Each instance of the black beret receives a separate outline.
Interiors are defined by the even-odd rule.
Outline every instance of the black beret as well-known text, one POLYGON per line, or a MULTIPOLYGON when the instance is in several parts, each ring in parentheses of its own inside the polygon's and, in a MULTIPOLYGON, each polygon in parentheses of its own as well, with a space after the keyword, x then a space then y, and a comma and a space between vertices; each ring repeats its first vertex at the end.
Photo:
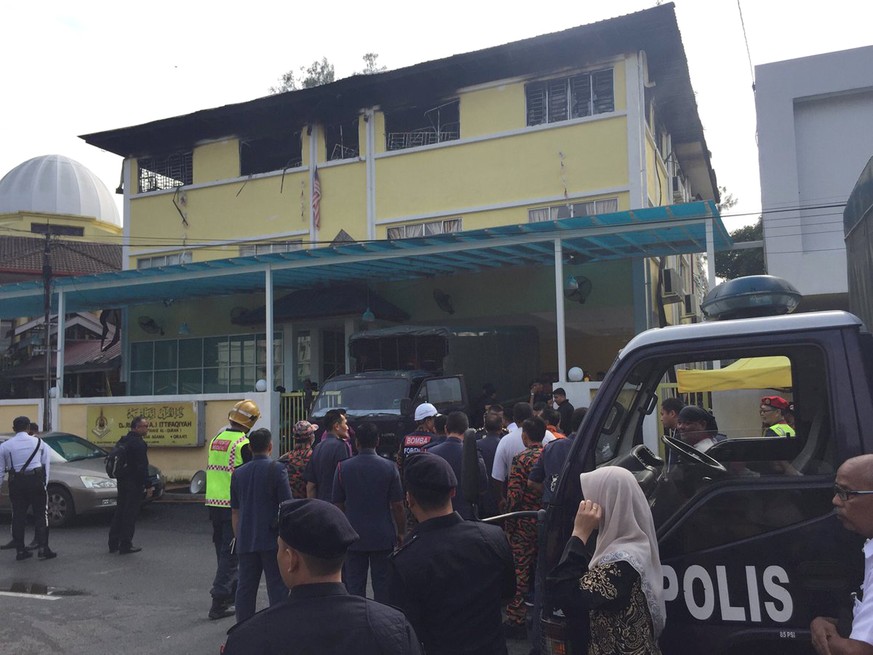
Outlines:
POLYGON ((437 491, 447 490, 457 487, 458 482, 454 472, 448 462, 440 456, 425 452, 414 454, 407 458, 404 467, 404 476, 405 484, 414 488, 425 489, 437 491))
POLYGON ((703 422, 706 424, 708 430, 717 430, 717 424, 713 415, 701 407, 692 405, 687 405, 678 413, 678 419, 682 421, 703 422))
POLYGON ((317 499, 293 499, 281 503, 279 510, 279 535, 291 547, 305 554, 324 559, 333 559, 344 555, 349 545, 358 540, 359 536, 353 528, 343 512, 333 504, 317 499))

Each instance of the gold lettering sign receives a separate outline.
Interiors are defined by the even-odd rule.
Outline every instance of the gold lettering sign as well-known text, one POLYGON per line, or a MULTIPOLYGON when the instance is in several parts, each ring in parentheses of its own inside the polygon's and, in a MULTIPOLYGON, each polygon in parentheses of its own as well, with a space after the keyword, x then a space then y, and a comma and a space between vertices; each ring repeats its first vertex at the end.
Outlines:
POLYGON ((144 416, 151 424, 145 440, 149 446, 164 447, 194 447, 198 445, 196 403, 187 403, 159 403, 90 405, 87 410, 87 439, 99 445, 106 446, 114 445, 116 441, 129 432, 132 419, 138 416, 144 416))

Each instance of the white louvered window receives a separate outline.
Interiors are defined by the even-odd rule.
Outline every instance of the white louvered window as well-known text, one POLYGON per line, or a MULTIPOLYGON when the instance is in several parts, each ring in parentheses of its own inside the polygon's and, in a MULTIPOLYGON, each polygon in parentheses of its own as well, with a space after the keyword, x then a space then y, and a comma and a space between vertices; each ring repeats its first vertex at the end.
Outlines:
POLYGON ((613 68, 573 76, 529 83, 525 86, 527 125, 531 126, 557 122, 614 111, 614 91, 613 68))

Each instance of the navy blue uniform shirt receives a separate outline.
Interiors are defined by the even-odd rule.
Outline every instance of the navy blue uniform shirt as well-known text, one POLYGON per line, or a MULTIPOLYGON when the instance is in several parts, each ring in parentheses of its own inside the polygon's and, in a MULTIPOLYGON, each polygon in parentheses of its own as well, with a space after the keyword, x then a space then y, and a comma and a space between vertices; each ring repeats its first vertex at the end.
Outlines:
POLYGON ((515 567, 508 540, 500 527, 473 521, 464 521, 456 512, 448 515, 430 519, 416 526, 406 539, 405 544, 390 557, 388 603, 403 610, 429 655, 459 655, 469 653, 494 655, 507 654, 507 649, 502 628, 501 606, 514 596, 516 585, 515 567))
POLYGON ((292 498, 291 492, 284 466, 280 463, 272 460, 267 454, 256 454, 251 461, 235 469, 231 478, 231 508, 239 510, 239 520, 236 541, 236 553, 249 553, 263 551, 276 550, 278 530, 275 526, 279 503, 292 498))
POLYGON ((304 469, 303 478, 307 483, 312 482, 316 484, 316 497, 327 502, 332 502, 332 493, 334 474, 338 463, 352 456, 350 443, 330 433, 324 440, 315 445, 312 456, 304 469))
MULTIPOLYGON (((427 452, 440 456, 448 462, 459 482, 462 478, 463 443, 458 437, 448 437, 446 441, 426 449, 427 452)), ((460 484, 456 489, 455 495, 452 499, 453 510, 457 512, 466 520, 474 519, 471 502, 481 503, 482 497, 488 490, 488 479, 483 458, 479 454, 478 458, 479 470, 479 486, 480 498, 474 499, 465 499, 460 484)))
POLYGON ((394 549, 397 534, 390 510, 390 503, 403 501, 403 492, 397 466, 392 462, 377 455, 374 449, 363 449, 356 456, 338 463, 334 477, 332 502, 344 503, 346 516, 360 538, 348 548, 354 551, 377 551, 394 549))
POLYGON ((362 597, 350 595, 342 583, 317 583, 297 586, 291 589, 287 600, 262 611, 229 630, 223 655, 284 655, 291 653, 302 655, 343 654, 368 655, 420 655, 422 652, 415 633, 409 622, 399 610, 362 597))

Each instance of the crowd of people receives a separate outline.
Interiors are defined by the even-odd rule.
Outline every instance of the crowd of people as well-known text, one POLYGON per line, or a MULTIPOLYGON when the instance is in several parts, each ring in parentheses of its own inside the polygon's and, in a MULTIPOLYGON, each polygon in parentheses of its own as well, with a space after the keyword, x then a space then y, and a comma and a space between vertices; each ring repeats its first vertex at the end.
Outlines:
MULTIPOLYGON (((538 625, 527 620, 530 606, 541 603, 546 587, 572 612, 587 606, 595 613, 609 590, 600 589, 600 599, 567 591, 567 580, 576 574, 577 585, 586 578, 585 567, 616 566, 616 555, 602 539, 589 538, 604 514, 593 520, 590 505, 579 506, 580 530, 558 568, 548 577, 540 557, 536 512, 548 504, 586 410, 574 408, 558 388, 548 401, 532 390, 531 401, 514 404, 511 419, 494 399, 486 397, 477 421, 458 411, 442 416, 432 404, 422 403, 415 410, 416 429, 401 440, 395 462, 378 455, 379 434, 375 424, 363 423, 353 432, 342 409, 328 411, 319 437, 316 426, 303 420, 294 425, 292 450, 271 461, 269 430, 248 431, 258 419, 252 402, 240 419, 239 405, 231 412, 229 429, 212 439, 207 477, 207 500, 215 527, 217 567, 210 618, 227 617, 235 605, 236 625, 230 630, 224 652, 281 652, 282 635, 293 629, 296 643, 319 645, 327 652, 342 652, 341 643, 355 643, 355 652, 453 654, 507 652, 507 639, 531 639, 531 653, 539 652, 538 625), (461 484, 464 437, 473 422, 477 428, 477 494, 467 498, 461 484), (255 614, 254 593, 264 572, 270 608, 255 614), (334 630, 329 619, 342 610, 370 618, 360 621, 343 619, 343 631, 334 630), (507 519, 499 527, 475 519, 521 510, 531 514, 507 519), (372 600, 366 598, 368 575, 372 585, 372 600), (286 474, 277 477, 274 465, 286 474)), ((658 575, 647 567, 659 557, 645 498, 627 508, 641 515, 634 525, 643 534, 626 564, 638 572, 636 586, 622 583, 628 612, 650 617, 646 652, 657 652, 656 639, 664 618, 658 575)), ((631 496, 611 489, 627 480, 610 477, 586 493, 588 499, 607 498, 629 504, 631 496)), ((597 630, 608 624, 614 639, 623 629, 610 623, 613 612, 601 612, 597 630)), ((606 518, 615 522, 614 537, 629 526, 606 512, 606 518)))
MULTIPOLYGON (((216 562, 209 619, 235 616, 223 653, 284 653, 291 642, 302 652, 405 653, 435 655, 507 653, 507 639, 530 640, 530 654, 540 653, 539 620, 528 621, 529 608, 543 609, 543 598, 565 615, 577 652, 655 654, 666 617, 658 544, 650 506, 634 475, 622 467, 608 466, 580 475, 581 497, 571 536, 557 565, 547 570, 535 512, 549 506, 586 411, 573 408, 559 388, 547 402, 532 388, 531 402, 515 403, 510 420, 499 403, 485 392, 476 433, 478 487, 474 497, 465 497, 461 484, 465 436, 472 421, 461 411, 442 416, 426 402, 415 408, 416 429, 402 439, 395 461, 377 455, 380 435, 374 423, 363 423, 353 432, 342 409, 328 411, 319 436, 317 426, 302 420, 293 425, 293 449, 273 460, 271 430, 253 429, 261 414, 253 400, 240 401, 228 412, 229 425, 210 441, 205 500, 212 523, 216 562), (263 575, 270 607, 257 613, 257 594, 263 575), (498 527, 476 519, 515 512, 498 527), (366 598, 368 576, 374 598, 366 598)), ((44 443, 29 434, 30 420, 20 416, 12 425, 17 435, 0 446, 5 472, 12 472, 13 542, 19 560, 26 559, 35 545, 41 559, 53 558, 42 514, 49 465, 44 443), (24 545, 23 520, 28 506, 37 518, 35 544, 24 545)), ((127 450, 125 471, 118 480, 119 502, 109 533, 109 552, 132 553, 141 550, 132 543, 136 514, 147 483, 147 419, 135 417, 120 443, 127 450)), ((834 499, 837 514, 847 528, 872 538, 870 502, 870 455, 847 460, 838 471, 834 499)), ((863 600, 857 601, 852 636, 839 635, 834 618, 818 617, 811 626, 813 645, 819 653, 837 653, 871 644, 873 618, 873 550, 865 546, 866 572, 863 600)), ((665 433, 702 452, 725 439, 710 412, 672 398, 661 403, 660 414, 665 433)), ((792 403, 778 396, 765 396, 760 404, 763 437, 794 438, 792 403)))

